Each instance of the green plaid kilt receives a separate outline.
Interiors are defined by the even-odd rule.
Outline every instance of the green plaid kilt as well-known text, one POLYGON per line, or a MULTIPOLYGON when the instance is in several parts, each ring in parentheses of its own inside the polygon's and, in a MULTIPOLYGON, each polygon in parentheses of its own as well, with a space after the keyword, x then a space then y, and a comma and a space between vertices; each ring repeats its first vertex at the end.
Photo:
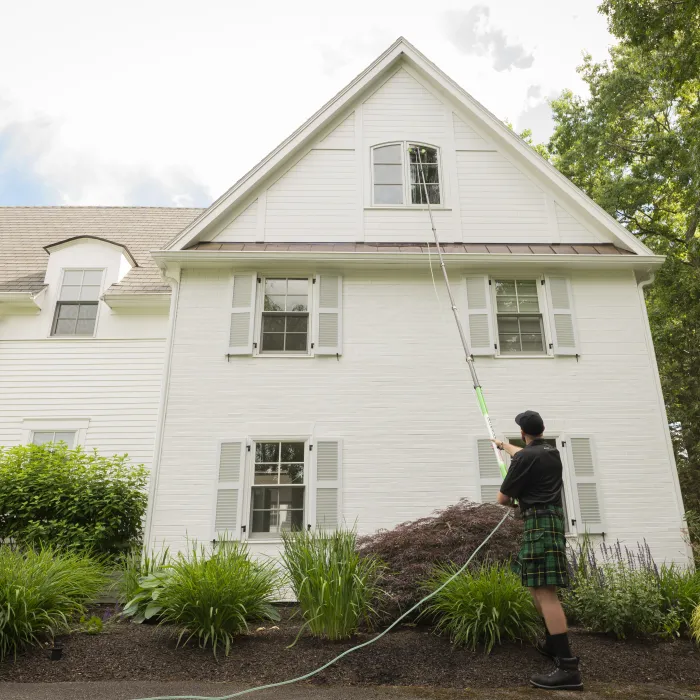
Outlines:
POLYGON ((513 568, 521 577, 523 586, 530 587, 552 586, 567 587, 569 582, 567 567, 564 515, 562 506, 551 506, 530 507, 524 519, 524 532, 520 552, 513 568))

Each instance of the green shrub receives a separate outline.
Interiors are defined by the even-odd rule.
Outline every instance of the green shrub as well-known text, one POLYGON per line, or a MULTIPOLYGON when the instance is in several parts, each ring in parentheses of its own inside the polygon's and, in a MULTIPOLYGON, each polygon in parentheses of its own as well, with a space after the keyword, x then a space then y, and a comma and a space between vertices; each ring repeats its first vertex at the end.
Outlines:
MULTIPOLYGON (((534 640, 541 630, 541 619, 527 590, 522 586, 520 578, 506 566, 498 564, 484 564, 475 570, 465 572, 448 584, 428 603, 422 615, 435 619, 437 633, 448 635, 453 644, 473 649, 482 644, 488 654, 496 644, 501 644, 503 640, 519 641, 534 640)), ((459 570, 455 564, 438 566, 424 588, 430 592, 435 591, 459 570)))
POLYGON ((103 630, 104 625, 102 619, 94 615, 88 618, 84 615, 80 619, 80 624, 82 629, 86 634, 93 635, 100 634, 103 630))
POLYGON ((658 577, 661 593, 665 603, 665 610, 673 610, 677 612, 681 632, 689 632, 693 613, 700 602, 700 572, 672 565, 664 565, 659 570, 658 577))
POLYGON ((279 589, 279 574, 273 562, 263 563, 252 560, 246 546, 238 542, 221 543, 211 555, 202 547, 192 546, 188 554, 179 553, 169 566, 167 580, 160 593, 158 603, 162 606, 161 621, 175 624, 179 629, 178 645, 195 639, 202 648, 211 645, 216 656, 218 647, 223 646, 227 656, 234 636, 247 632, 249 620, 279 620, 279 614, 272 603, 279 589))
POLYGON ((167 566, 169 559, 169 548, 155 555, 142 555, 140 549, 132 549, 121 559, 120 577, 117 589, 119 602, 123 607, 122 616, 131 618, 133 622, 139 623, 154 618, 160 611, 161 607, 158 601, 167 573, 167 566))
POLYGON ((93 599, 104 586, 107 580, 103 565, 85 554, 70 552, 58 552, 48 548, 23 550, 0 546, 0 660, 31 646, 40 644, 43 637, 53 638, 56 634, 67 630, 70 619, 76 615, 83 614, 85 603, 93 599))
POLYGON ((0 450, 0 540, 10 540, 20 545, 48 544, 54 547, 78 548, 100 555, 114 555, 139 542, 142 534, 142 522, 147 502, 146 486, 148 474, 143 467, 129 465, 127 456, 101 457, 96 452, 88 453, 79 448, 70 450, 64 443, 41 445, 24 445, 0 450))
POLYGON ((283 533, 284 548, 282 558, 290 578, 292 587, 300 607, 305 623, 313 635, 334 640, 344 639, 355 633, 362 622, 370 627, 376 616, 375 603, 380 597, 379 583, 384 567, 375 556, 361 557, 356 550, 356 534, 352 531, 342 531, 330 532, 303 532, 283 533))

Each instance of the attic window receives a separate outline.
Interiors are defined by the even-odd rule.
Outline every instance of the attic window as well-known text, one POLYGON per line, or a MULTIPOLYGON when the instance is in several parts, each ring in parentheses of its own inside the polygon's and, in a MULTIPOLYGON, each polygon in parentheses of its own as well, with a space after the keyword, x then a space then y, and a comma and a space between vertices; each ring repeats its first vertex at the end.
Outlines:
POLYGON ((372 149, 372 168, 373 206, 424 205, 429 200, 431 204, 441 204, 439 159, 438 148, 409 142, 399 142, 377 146, 372 149))
POLYGON ((95 328, 103 274, 103 270, 65 270, 56 307, 52 332, 52 336, 93 336, 95 328))

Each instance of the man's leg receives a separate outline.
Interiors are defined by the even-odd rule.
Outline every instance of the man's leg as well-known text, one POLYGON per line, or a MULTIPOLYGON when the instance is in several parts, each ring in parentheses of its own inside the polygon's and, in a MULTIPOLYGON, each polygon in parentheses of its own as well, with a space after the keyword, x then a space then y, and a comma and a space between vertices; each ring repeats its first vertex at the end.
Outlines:
POLYGON ((554 586, 544 586, 530 589, 537 607, 544 619, 549 636, 548 641, 553 652, 558 658, 571 658, 572 656, 569 644, 567 622, 566 617, 554 586))
MULTIPOLYGON (((544 642, 538 641, 535 646, 538 652, 550 658, 555 658, 556 655, 554 651, 551 639, 551 635, 545 623, 545 638, 544 642)), ((541 605, 536 594, 536 588, 528 588, 533 600, 533 602, 539 614, 543 617, 541 605)))

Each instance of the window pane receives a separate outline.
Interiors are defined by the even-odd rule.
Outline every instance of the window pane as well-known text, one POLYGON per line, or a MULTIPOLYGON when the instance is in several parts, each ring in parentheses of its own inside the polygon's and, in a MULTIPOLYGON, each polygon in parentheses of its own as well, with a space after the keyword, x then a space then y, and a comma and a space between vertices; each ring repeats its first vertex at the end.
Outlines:
POLYGON ((285 311, 285 296, 272 296, 266 295, 264 302, 264 311, 285 311))
POLYGON ((285 295, 287 291, 287 279, 266 279, 265 284, 265 293, 272 295, 285 295))
POLYGON ((75 335, 75 329, 76 321, 72 320, 63 320, 59 319, 56 325, 56 329, 55 333, 58 335, 75 335))
POLYGON ((87 270, 84 272, 83 285, 96 285, 100 286, 102 281, 102 270, 87 270))
POLYGON ((80 304, 78 318, 83 319, 96 319, 97 311, 97 304, 80 304))
POLYGON ((62 431, 64 432, 55 432, 54 442, 65 442, 68 446, 72 448, 74 446, 75 432, 62 431))
POLYGON ((300 487, 282 486, 281 487, 277 487, 279 492, 279 502, 280 508, 288 508, 299 509, 303 508, 304 502, 304 489, 300 487))
POLYGON ((501 312, 508 313, 517 313, 518 309, 517 298, 514 296, 497 296, 497 310, 500 314, 501 312))
POLYGON ((499 334, 499 340, 501 353, 506 354, 510 353, 521 352, 520 341, 519 335, 509 335, 499 334))
POLYGON ((374 185, 374 204, 403 204, 403 187, 400 185, 374 185))
POLYGON ((64 301, 79 301, 81 288, 78 286, 70 286, 64 285, 61 289, 59 300, 64 301))
POLYGON ((522 333, 530 333, 541 334, 542 332, 541 321, 539 317, 530 318, 526 317, 520 317, 520 329, 522 333))
POLYGON ((411 185, 412 199, 412 204, 425 204, 427 203, 425 190, 427 189, 429 199, 431 204, 440 204, 440 195, 438 186, 429 184, 425 185, 411 185))
POLYGON ((374 166, 374 180, 375 184, 396 184, 401 185, 403 181, 402 174, 402 165, 384 165, 378 164, 374 166))
POLYGON ((410 162, 419 162, 419 155, 420 157, 420 162, 425 163, 438 163, 437 153, 437 149, 418 145, 411 144, 409 147, 410 162))
POLYGON ((290 465, 281 465, 280 472, 280 483, 285 484, 303 484, 304 468, 304 464, 294 464, 290 465))
POLYGON ((58 317, 61 319, 74 319, 78 318, 79 314, 80 306, 76 304, 60 304, 59 308, 58 317))
POLYGON ((286 311, 303 312, 308 311, 308 296, 287 296, 286 311))
POLYGON ((287 334, 286 337, 285 350, 291 352, 305 352, 307 349, 307 333, 300 334, 294 333, 292 334, 287 334))
POLYGON ((46 432, 34 432, 32 439, 33 444, 40 445, 54 441, 54 431, 48 431, 46 432))
POLYGON ((279 442, 256 442, 255 463, 264 462, 279 462, 279 442))
POLYGON ((308 316, 286 316, 286 330, 293 333, 306 332, 308 329, 308 316))
POLYGON ((88 319, 80 320, 77 321, 76 332, 77 335, 91 335, 94 333, 95 323, 95 319, 88 319))
POLYGON ((280 462, 303 462, 304 458, 304 442, 285 442, 281 444, 281 455, 280 462))
POLYGON ((400 164, 402 161, 401 151, 402 147, 401 143, 380 147, 374 149, 374 163, 381 163, 400 164))
POLYGON ((539 313, 539 305, 537 297, 519 297, 519 311, 522 313, 539 313))
POLYGON ((510 295, 515 296, 515 281, 509 280, 495 280, 496 292, 497 296, 504 295, 510 295))
POLYGON ((537 334, 522 334, 522 346, 523 352, 544 352, 544 347, 542 335, 537 334))
POLYGON ((309 283, 308 279, 288 279, 288 288, 287 293, 291 295, 301 295, 308 296, 309 283))
POLYGON ((424 180, 426 184, 435 184, 439 183, 439 171, 437 165, 427 165, 423 164, 421 165, 411 165, 410 167, 411 183, 422 184, 424 180), (421 178, 421 168, 423 173, 421 178))
POLYGON ((518 334, 520 330, 519 324, 517 318, 509 317, 498 317, 498 325, 499 333, 507 334, 512 333, 518 334))
POLYGON ((256 465, 254 477, 254 484, 278 484, 278 464, 272 464, 270 465, 256 465))
POLYGON ((285 329, 285 316, 281 315, 277 315, 273 316, 263 316, 263 332, 270 332, 283 333, 285 329))
POLYGON ((63 285, 81 285, 83 280, 83 270, 65 270, 63 280, 63 285))
POLYGON ((80 300, 85 301, 96 301, 99 299, 100 287, 98 286, 83 286, 81 290, 80 300))
POLYGON ((517 288, 518 296, 522 295, 537 296, 537 285, 535 280, 517 280, 516 284, 517 288))
POLYGON ((253 497, 252 501, 254 509, 269 509, 278 507, 278 487, 253 487, 252 492, 253 497))
POLYGON ((262 338, 262 352, 280 352, 284 350, 284 334, 280 333, 263 333, 262 338))

